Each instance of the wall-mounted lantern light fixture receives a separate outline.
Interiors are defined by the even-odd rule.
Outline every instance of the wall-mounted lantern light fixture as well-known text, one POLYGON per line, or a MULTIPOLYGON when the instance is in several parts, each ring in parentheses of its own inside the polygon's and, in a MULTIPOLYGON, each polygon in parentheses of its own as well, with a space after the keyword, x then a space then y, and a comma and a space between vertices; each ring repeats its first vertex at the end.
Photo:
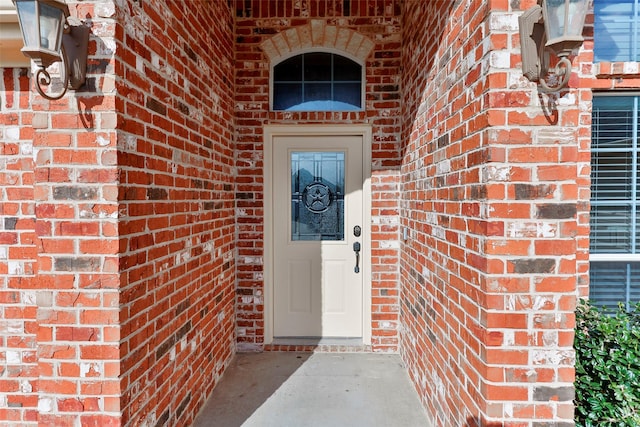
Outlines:
POLYGON ((39 68, 36 74, 36 88, 39 94, 50 100, 60 99, 66 92, 67 88, 77 89, 85 82, 89 29, 76 20, 69 17, 69 9, 63 0, 13 0, 17 10, 19 22, 25 46, 20 50, 35 62, 39 68), (60 72, 63 86, 60 93, 52 95, 44 92, 43 87, 49 86, 52 80, 47 68, 56 62, 62 62, 60 72))
POLYGON ((586 16, 589 6, 589 0, 538 0, 538 4, 525 11, 519 18, 519 24, 523 73, 530 81, 538 82, 544 92, 551 92, 560 90, 567 86, 571 73, 571 62, 567 57, 583 43, 582 33, 586 16), (549 55, 548 50, 552 50, 559 59, 552 74, 549 70, 549 55))

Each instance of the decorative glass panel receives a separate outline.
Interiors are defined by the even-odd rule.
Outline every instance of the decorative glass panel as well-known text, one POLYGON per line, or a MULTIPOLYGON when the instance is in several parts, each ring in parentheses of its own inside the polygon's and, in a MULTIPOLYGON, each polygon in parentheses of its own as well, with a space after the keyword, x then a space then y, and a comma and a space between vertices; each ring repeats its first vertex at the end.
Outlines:
POLYGON ((273 109, 288 111, 357 111, 362 109, 362 66, 348 58, 329 53, 314 52, 299 55, 285 60, 274 67, 273 100, 273 109))
POLYGON ((341 152, 291 152, 291 239, 295 241, 315 241, 326 240, 339 241, 344 240, 344 216, 345 154, 341 152))

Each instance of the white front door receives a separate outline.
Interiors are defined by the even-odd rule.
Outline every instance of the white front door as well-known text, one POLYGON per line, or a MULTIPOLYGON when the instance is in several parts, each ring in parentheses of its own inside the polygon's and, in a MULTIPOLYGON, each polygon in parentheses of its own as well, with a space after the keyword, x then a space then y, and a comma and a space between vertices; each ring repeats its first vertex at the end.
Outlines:
POLYGON ((358 257, 355 249, 363 244, 363 136, 296 136, 282 135, 273 138, 273 307, 273 337, 363 337, 363 295, 362 252, 358 257))

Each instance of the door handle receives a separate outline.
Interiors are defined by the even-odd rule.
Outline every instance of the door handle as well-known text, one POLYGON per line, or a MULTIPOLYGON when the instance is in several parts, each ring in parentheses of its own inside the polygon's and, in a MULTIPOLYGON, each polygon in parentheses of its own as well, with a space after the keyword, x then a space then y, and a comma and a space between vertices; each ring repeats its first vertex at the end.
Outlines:
POLYGON ((359 262, 361 248, 361 244, 358 242, 354 242, 353 245, 353 249, 355 253, 356 257, 356 264, 354 270, 355 273, 360 273, 359 262))

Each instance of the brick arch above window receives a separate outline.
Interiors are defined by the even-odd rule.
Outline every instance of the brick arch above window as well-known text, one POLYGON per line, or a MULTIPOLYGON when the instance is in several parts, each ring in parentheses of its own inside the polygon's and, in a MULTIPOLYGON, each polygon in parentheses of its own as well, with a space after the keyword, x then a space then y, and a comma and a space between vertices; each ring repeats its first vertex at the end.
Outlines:
POLYGON ((322 20, 311 20, 309 24, 291 28, 275 35, 261 44, 261 48, 272 64, 277 63, 299 51, 316 48, 324 48, 343 52, 364 64, 364 63, 376 44, 371 39, 351 29, 328 25, 322 20))

